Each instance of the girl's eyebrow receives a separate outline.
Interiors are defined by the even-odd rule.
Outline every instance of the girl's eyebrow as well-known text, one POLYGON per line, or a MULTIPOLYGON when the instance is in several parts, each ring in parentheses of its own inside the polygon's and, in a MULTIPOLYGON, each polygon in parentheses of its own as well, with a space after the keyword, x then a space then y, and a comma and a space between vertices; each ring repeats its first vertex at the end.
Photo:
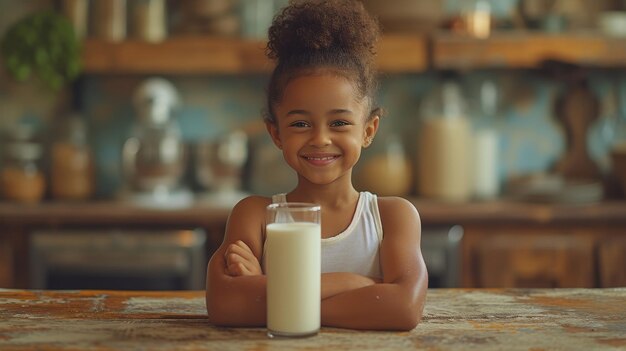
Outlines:
POLYGON ((345 109, 334 109, 330 111, 330 114, 351 114, 352 112, 351 110, 345 109))
MULTIPOLYGON (((286 115, 288 116, 297 115, 308 115, 312 114, 309 111, 301 109, 295 109, 297 110, 293 110, 289 111, 286 115)), ((333 115, 342 114, 351 114, 352 112, 351 110, 345 109, 333 109, 329 111, 329 114, 333 115)))
POLYGON ((304 110, 291 110, 286 114, 287 116, 296 115, 310 115, 310 113, 308 111, 304 110))

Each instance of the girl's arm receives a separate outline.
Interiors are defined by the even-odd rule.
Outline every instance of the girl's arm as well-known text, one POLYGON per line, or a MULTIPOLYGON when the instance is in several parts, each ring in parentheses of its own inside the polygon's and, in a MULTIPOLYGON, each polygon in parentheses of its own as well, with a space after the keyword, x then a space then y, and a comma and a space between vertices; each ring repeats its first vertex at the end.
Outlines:
MULTIPOLYGON (((233 326, 264 326, 266 322, 266 277, 261 270, 260 264, 263 247, 262 228, 264 221, 265 206, 270 202, 261 198, 252 197, 244 200, 235 206, 229 218, 223 243, 213 255, 207 269, 206 303, 209 320, 216 325, 233 326)), ((321 298, 325 299, 352 290, 375 284, 373 279, 355 274, 339 272, 322 274, 322 287, 321 298)))
POLYGON ((426 267, 420 249, 421 222, 415 207, 409 202, 400 198, 379 198, 379 206, 384 234, 380 255, 383 274, 383 282, 338 294, 322 301, 322 324, 326 326, 351 328, 356 329, 409 330, 414 328, 421 319, 428 282, 426 267))
POLYGON ((213 255, 207 269, 206 303, 209 320, 214 324, 228 326, 264 326, 266 322, 266 280, 264 275, 244 275, 236 276, 240 269, 243 274, 255 270, 254 266, 241 266, 235 256, 227 257, 226 252, 232 253, 234 247, 242 247, 239 241, 247 246, 259 263, 262 255, 263 231, 265 208, 269 203, 269 199, 258 197, 250 197, 243 200, 234 207, 227 222, 226 231, 223 243, 213 255))

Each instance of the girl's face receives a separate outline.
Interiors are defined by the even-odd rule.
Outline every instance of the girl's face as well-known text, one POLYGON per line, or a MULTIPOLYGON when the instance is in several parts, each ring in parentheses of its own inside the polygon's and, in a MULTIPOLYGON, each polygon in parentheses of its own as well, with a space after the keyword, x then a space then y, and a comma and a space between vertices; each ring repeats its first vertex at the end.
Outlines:
POLYGON ((339 179, 350 179, 352 169, 360 157, 361 149, 369 145, 377 130, 379 117, 375 116, 368 120, 365 99, 359 99, 352 83, 346 78, 330 74, 318 74, 298 77, 289 82, 284 91, 283 98, 274 108, 276 122, 266 125, 275 144, 280 148, 287 163, 303 178, 314 184, 329 184, 339 179))

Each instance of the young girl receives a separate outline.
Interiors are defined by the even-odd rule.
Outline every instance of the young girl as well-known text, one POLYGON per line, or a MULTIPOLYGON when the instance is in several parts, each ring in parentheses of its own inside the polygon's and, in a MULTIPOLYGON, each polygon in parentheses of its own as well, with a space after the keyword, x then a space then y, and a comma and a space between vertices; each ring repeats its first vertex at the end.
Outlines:
POLYGON ((409 330, 415 327, 421 318, 427 287, 427 273, 420 249, 420 218, 414 206, 404 199, 395 197, 378 197, 368 192, 358 192, 351 183, 352 171, 363 149, 371 144, 379 125, 380 109, 372 107, 375 90, 374 48, 379 36, 378 25, 357 1, 335 0, 292 1, 275 19, 269 31, 268 56, 278 61, 269 85, 266 125, 273 142, 282 151, 285 161, 297 172, 298 184, 291 192, 272 198, 253 196, 244 199, 235 206, 229 218, 223 243, 210 260, 208 268, 206 299, 209 318, 214 324, 228 326, 263 326, 266 322, 266 279, 262 268, 265 233, 265 208, 274 201, 318 203, 322 210, 322 288, 321 315, 322 325, 358 329, 409 330))

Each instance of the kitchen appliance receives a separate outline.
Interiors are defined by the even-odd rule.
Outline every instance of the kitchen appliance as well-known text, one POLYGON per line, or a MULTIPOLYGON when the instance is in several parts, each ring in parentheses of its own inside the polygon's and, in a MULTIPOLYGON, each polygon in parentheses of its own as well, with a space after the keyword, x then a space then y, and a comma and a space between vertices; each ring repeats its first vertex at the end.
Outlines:
POLYGON ((205 248, 206 242, 206 233, 202 230, 154 230, 150 231, 126 230, 45 230, 33 232, 30 238, 30 289, 99 289, 132 290, 204 290, 205 272, 207 257, 205 248))
POLYGON ((122 153, 123 171, 125 183, 121 197, 143 206, 172 208, 189 206, 193 199, 191 191, 180 183, 186 167, 186 154, 180 130, 172 115, 173 110, 179 104, 179 96, 174 86, 169 81, 159 78, 151 78, 141 84, 135 93, 133 99, 138 118, 134 128, 133 135, 124 144, 122 153))
POLYGON ((248 194, 242 190, 242 181, 244 166, 248 158, 248 137, 246 133, 240 130, 236 130, 221 137, 214 141, 208 141, 202 142, 197 145, 196 156, 196 176, 200 185, 207 190, 207 193, 200 195, 201 200, 212 203, 213 205, 231 207, 248 194))

